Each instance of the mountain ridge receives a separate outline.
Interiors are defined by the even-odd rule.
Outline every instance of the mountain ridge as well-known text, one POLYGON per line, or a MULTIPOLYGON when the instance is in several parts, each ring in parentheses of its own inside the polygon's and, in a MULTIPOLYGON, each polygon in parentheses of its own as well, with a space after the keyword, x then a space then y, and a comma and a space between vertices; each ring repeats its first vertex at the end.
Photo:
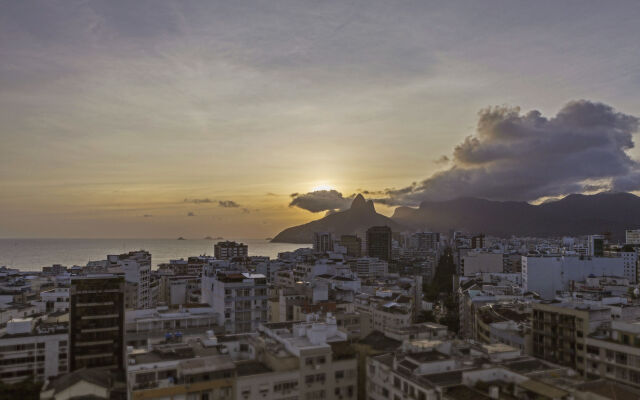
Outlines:
POLYGON ((537 205, 515 201, 497 201, 475 198, 461 198, 445 201, 423 201, 418 208, 398 207, 391 218, 395 221, 414 229, 430 229, 435 231, 464 230, 471 232, 481 232, 491 235, 506 237, 513 235, 520 236, 539 236, 543 237, 565 235, 574 236, 599 233, 610 231, 614 238, 622 238, 625 229, 640 226, 640 197, 627 192, 603 192, 594 195, 572 194, 558 200, 537 205))
POLYGON ((366 200, 362 194, 358 194, 353 200, 349 209, 329 214, 322 218, 300 225, 288 228, 282 231, 271 240, 273 243, 311 243, 313 239, 313 232, 331 232, 337 237, 343 234, 351 234, 358 233, 363 234, 369 227, 385 225, 390 227, 396 231, 405 231, 407 228, 387 217, 376 212, 374 204, 372 200, 366 200))
POLYGON ((406 231, 429 230, 441 232, 456 230, 479 233, 502 237, 519 236, 576 236, 611 232, 614 239, 623 239, 625 229, 640 227, 640 197, 627 192, 602 192, 594 195, 572 194, 561 199, 535 205, 521 201, 497 201, 471 197, 464 197, 443 201, 423 201, 418 208, 402 206, 396 208, 390 218, 377 213, 372 200, 367 200, 360 194, 354 198, 350 209, 333 213, 315 221, 285 229, 273 238, 272 242, 299 243, 312 243, 313 232, 331 232, 338 236, 344 234, 363 233, 371 226, 388 225, 395 231, 406 231))

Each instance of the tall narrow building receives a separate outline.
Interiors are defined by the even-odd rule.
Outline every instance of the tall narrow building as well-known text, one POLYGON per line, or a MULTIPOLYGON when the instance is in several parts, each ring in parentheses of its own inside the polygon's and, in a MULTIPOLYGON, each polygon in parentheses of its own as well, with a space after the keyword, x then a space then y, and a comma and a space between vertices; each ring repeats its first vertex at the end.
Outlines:
POLYGON ((340 239, 340 245, 345 247, 347 251, 347 255, 353 257, 360 257, 362 253, 362 240, 356 235, 342 235, 340 239))
POLYGON ((70 371, 85 368, 103 367, 115 370, 125 370, 124 323, 124 303, 125 281, 123 277, 109 274, 92 275, 73 277, 71 281, 70 294, 70 363, 69 367, 70 371))
POLYGON ((375 226, 368 229, 366 234, 367 254, 370 257, 374 257, 388 262, 391 258, 392 248, 392 231, 390 227, 386 226, 375 226))
POLYGON ((331 232, 314 232, 313 249, 315 253, 325 253, 333 251, 333 240, 331 232))

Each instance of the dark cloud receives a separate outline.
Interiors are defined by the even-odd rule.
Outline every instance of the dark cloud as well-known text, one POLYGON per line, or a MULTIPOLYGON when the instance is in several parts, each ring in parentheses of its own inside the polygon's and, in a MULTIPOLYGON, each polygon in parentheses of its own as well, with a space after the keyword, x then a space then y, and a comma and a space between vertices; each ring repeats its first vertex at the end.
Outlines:
POLYGON ((450 160, 449 156, 443 155, 442 156, 435 160, 434 162, 437 164, 447 164, 450 160))
POLYGON ((361 194, 369 196, 372 195, 385 195, 387 191, 383 190, 371 190, 361 189, 357 189, 357 193, 361 193, 361 194))
POLYGON ((246 208, 242 208, 242 213, 247 214, 249 214, 251 211, 250 210, 246 208))
POLYGON ((629 157, 626 151, 634 147, 632 134, 638 131, 638 118, 617 112, 608 105, 582 100, 569 102, 554 117, 544 118, 538 110, 522 114, 519 108, 497 107, 480 110, 476 132, 454 148, 451 168, 434 174, 421 182, 401 189, 388 191, 388 198, 379 200, 388 204, 416 204, 423 200, 437 200, 468 196, 500 200, 533 200, 544 197, 580 192, 594 189, 593 181, 604 181, 608 183, 596 185, 601 189, 627 191, 640 189, 640 164, 629 157))
POLYGON ((200 204, 203 203, 211 203, 215 201, 208 198, 196 199, 191 199, 185 198, 184 201, 186 203, 200 204))
POLYGON ((150 218, 154 216, 150 214, 149 214, 144 214, 143 217, 146 218, 150 218))
POLYGON ((240 206, 239 204, 231 200, 222 200, 218 201, 218 207, 229 208, 239 208, 240 206))
POLYGON ((194 212, 188 212, 187 215, 188 217, 192 217, 196 215, 195 214, 194 212))
POLYGON ((291 207, 297 207, 316 213, 314 212, 341 210, 349 208, 350 204, 353 199, 353 195, 349 197, 343 197, 342 193, 335 190, 319 190, 302 194, 295 193, 295 196, 292 195, 292 200, 289 205, 291 207))
POLYGON ((296 192, 289 195, 291 196, 289 197, 293 198, 297 197, 299 194, 300 193, 296 192))

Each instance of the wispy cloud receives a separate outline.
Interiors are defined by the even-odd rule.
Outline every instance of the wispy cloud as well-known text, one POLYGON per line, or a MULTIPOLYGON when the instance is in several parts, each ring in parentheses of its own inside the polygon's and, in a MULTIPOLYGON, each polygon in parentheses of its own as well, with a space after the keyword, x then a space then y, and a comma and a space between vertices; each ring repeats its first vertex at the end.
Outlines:
POLYGON ((205 203, 211 203, 215 201, 208 198, 195 199, 191 199, 185 198, 183 202, 186 203, 200 204, 205 203))
POLYGON ((218 201, 218 207, 229 208, 237 208, 241 207, 239 204, 232 200, 222 200, 218 201))

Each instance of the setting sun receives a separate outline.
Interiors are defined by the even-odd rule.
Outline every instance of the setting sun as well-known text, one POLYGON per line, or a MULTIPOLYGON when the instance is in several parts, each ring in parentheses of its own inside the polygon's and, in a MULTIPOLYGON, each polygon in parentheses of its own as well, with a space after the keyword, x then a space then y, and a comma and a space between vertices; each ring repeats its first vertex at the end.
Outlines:
POLYGON ((312 188, 312 191, 320 191, 324 190, 328 191, 333 190, 335 189, 330 185, 326 184, 320 184, 318 185, 317 185, 312 188))

